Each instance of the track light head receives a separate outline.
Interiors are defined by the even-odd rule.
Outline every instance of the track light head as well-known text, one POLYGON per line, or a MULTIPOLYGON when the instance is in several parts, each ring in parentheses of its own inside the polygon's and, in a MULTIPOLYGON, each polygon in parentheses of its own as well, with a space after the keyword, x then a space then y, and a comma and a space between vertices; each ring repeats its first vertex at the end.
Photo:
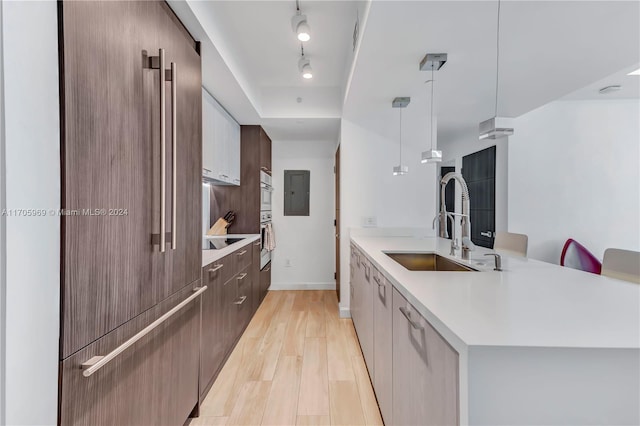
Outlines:
POLYGON ((303 56, 299 59, 298 65, 299 71, 300 71, 304 79, 311 79, 313 76, 313 72, 312 68, 310 64, 310 60, 303 56))
POLYGON ((309 41, 311 37, 310 34, 310 29, 307 20, 307 15, 298 14, 294 15, 292 19, 292 27, 293 31, 297 34, 297 37, 299 41, 305 42, 309 41))

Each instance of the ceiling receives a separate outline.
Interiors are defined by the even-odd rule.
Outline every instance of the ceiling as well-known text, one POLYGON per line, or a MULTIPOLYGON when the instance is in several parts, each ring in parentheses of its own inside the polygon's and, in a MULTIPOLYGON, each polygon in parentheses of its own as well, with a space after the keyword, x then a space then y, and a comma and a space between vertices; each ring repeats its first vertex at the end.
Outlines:
MULTIPOLYGON (((495 106, 497 1, 333 1, 327 0, 301 1, 301 9, 308 17, 313 37, 304 47, 314 70, 313 80, 303 80, 297 68, 299 44, 289 22, 295 11, 295 0, 228 1, 169 0, 171 6, 196 38, 202 40, 203 84, 241 124, 262 124, 273 140, 337 141, 342 116, 384 137, 397 138, 397 112, 389 106, 395 96, 409 96, 413 99, 405 112, 408 139, 412 129, 421 136, 429 133, 429 86, 424 84, 431 74, 418 71, 418 64, 426 52, 448 52, 448 62, 435 75, 435 109, 439 142, 446 143, 477 133, 477 123, 493 116, 495 106), (357 16, 360 21, 360 46, 353 52, 353 29, 357 16)), ((638 98, 640 77, 625 74, 640 67, 640 1, 511 1, 503 0, 501 5, 499 97, 498 115, 516 117, 556 99, 638 98), (622 82, 623 91, 606 95, 596 94, 599 87, 622 82)))
MULTIPOLYGON (((189 1, 190 6, 204 27, 208 28, 213 43, 260 117, 259 121, 273 140, 337 140, 342 109, 343 92, 352 56, 352 36, 360 2, 348 1, 300 1, 301 12, 307 15, 312 37, 304 46, 305 56, 310 60, 315 76, 310 80, 303 79, 297 66, 300 55, 300 44, 291 26, 291 19, 296 11, 296 1, 189 1)), ((233 115, 233 99, 226 102, 219 100, 233 115)), ((254 124, 244 122, 241 117, 235 117, 243 124, 254 124)), ((207 87, 216 96, 216 89, 207 87)), ((204 84, 210 76, 203 75, 204 84)))
MULTIPOLYGON (((497 1, 374 1, 371 5, 343 112, 345 117, 386 137, 394 137, 397 127, 390 112, 390 101, 397 96, 411 96, 413 107, 422 109, 424 119, 428 117, 428 93, 424 84, 431 73, 418 71, 418 65, 425 53, 448 52, 448 62, 435 74, 436 109, 439 141, 448 142, 477 131, 478 123, 494 115, 495 98, 497 1)), ((640 3, 624 1, 503 1, 501 5, 499 102, 498 116, 516 117, 624 70, 637 69, 640 62, 640 3)))

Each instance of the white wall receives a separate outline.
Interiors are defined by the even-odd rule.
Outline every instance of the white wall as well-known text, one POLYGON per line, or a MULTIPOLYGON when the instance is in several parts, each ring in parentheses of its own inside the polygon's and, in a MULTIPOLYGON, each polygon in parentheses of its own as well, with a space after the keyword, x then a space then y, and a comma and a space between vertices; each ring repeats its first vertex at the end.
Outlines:
POLYGON ((335 289, 334 273, 335 269, 335 231, 333 223, 335 212, 335 180, 333 171, 335 148, 335 142, 292 141, 273 141, 272 146, 273 198, 273 223, 276 241, 276 248, 273 253, 272 262, 272 280, 271 289, 335 289), (310 216, 284 216, 284 170, 310 170, 310 216), (287 259, 292 263, 290 267, 285 266, 287 259))
MULTIPOLYGON (((379 228, 420 228, 431 227, 431 222, 436 212, 436 166, 432 164, 420 164, 421 152, 426 149, 424 132, 411 127, 410 121, 403 130, 403 163, 409 166, 409 174, 402 176, 392 176, 392 167, 398 164, 398 140, 391 140, 374 133, 343 117, 341 128, 341 297, 340 305, 341 314, 347 316, 350 304, 349 295, 350 229, 362 228, 364 217, 374 217, 379 228)), ((397 126, 397 121, 389 124, 397 126)))
MULTIPOLYGON (((487 140, 479 141, 477 130, 468 133, 453 141, 442 143, 440 148, 443 154, 443 159, 442 166, 455 166, 457 172, 461 172, 462 166, 462 158, 467 155, 483 150, 492 146, 496 146, 495 214, 495 221, 496 229, 491 231, 508 231, 508 152, 509 142, 508 138, 503 138, 495 140, 487 140)), ((456 211, 461 213, 462 205, 461 207, 460 188, 456 182, 456 211)), ((473 207, 473 199, 471 199, 471 204, 473 207)))
MULTIPOLYGON (((5 315, 6 309, 6 237, 6 221, 5 216, 0 214, 0 424, 5 424, 5 378, 6 374, 5 355, 5 331, 6 319, 5 315)), ((0 211, 4 210, 6 205, 6 189, 5 185, 6 181, 5 166, 5 139, 4 116, 4 91, 3 38, 3 3, 0 1, 0 211)))
POLYGON ((640 150, 639 101, 627 100, 563 101, 553 102, 515 119, 515 133, 509 140, 509 231, 529 234, 529 257, 558 264, 563 245, 567 238, 575 238, 601 259, 605 248, 614 247, 640 251, 640 150))
MULTIPOLYGON (((2 33, 5 155, 2 159, 5 167, 6 209, 58 209, 60 205, 60 177, 57 21, 57 6, 55 2, 16 2, 2 2, 2 33)), ((5 389, 5 417, 0 420, 2 424, 26 424, 33 425, 56 424, 57 415, 60 264, 60 219, 52 214, 42 217, 6 217, 6 315, 2 324, 5 334, 5 373, 3 377, 5 389)))

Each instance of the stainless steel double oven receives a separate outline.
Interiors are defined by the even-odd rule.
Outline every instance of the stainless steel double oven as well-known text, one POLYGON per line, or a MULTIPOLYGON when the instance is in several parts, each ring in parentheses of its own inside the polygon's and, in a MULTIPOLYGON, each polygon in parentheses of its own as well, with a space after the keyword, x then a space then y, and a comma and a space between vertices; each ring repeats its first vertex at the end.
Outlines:
POLYGON ((272 195, 273 189, 271 183, 271 176, 261 170, 260 174, 261 198, 260 226, 261 236, 260 270, 264 269, 269 263, 271 260, 271 252, 267 250, 265 242, 266 240, 265 236, 268 224, 270 224, 272 219, 272 195))

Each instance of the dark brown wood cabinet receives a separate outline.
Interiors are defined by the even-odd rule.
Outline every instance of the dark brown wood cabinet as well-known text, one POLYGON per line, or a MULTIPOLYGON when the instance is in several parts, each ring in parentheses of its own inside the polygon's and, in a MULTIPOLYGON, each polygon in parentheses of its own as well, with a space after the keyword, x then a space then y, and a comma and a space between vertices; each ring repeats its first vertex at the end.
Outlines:
POLYGON ((200 248, 201 90, 200 58, 195 43, 165 3, 154 1, 124 2, 69 2, 60 2, 63 190, 62 208, 73 213, 62 217, 63 249, 62 309, 63 319, 61 357, 65 358, 159 302, 200 277, 200 248), (176 169, 176 230, 172 229, 172 158, 171 82, 166 82, 166 221, 167 245, 164 254, 152 242, 152 234, 159 234, 161 184, 159 72, 144 66, 148 56, 157 55, 160 48, 165 49, 167 68, 173 62, 177 64, 176 99, 177 124, 176 169), (177 238, 175 250, 169 245, 174 231, 177 238))
POLYGON ((261 242, 260 240, 252 244, 252 264, 250 269, 252 286, 252 308, 254 312, 256 311, 261 302, 263 298, 261 294, 260 277, 260 258, 261 242))
POLYGON ((234 270, 233 255, 229 255, 207 266, 202 269, 203 284, 207 285, 208 289, 202 296, 202 317, 200 350, 200 397, 201 401, 211 386, 227 354, 227 344, 223 338, 224 332, 224 301, 225 283, 231 279, 234 270))
POLYGON ((229 228, 229 232, 241 234, 256 234, 260 232, 260 170, 271 174, 271 141, 260 125, 243 125, 241 129, 241 180, 242 184, 240 187, 211 185, 211 197, 210 220, 213 224, 219 217, 223 217, 227 211, 233 210, 237 213, 233 225, 229 228))
POLYGON ((183 424, 197 402, 200 305, 199 298, 185 307, 89 377, 81 375, 80 365, 95 355, 103 356, 115 350, 126 336, 132 336, 183 301, 201 281, 201 61, 197 44, 164 1, 92 2, 63 1, 58 3, 60 64, 62 207, 67 213, 61 219, 62 245, 60 370, 60 424, 183 424), (159 250, 159 233, 164 220, 166 241, 164 253, 159 250), (151 57, 160 55, 164 51, 165 69, 159 70, 151 57), (161 143, 161 122, 165 122, 165 144, 161 143), (161 91, 166 94, 162 115, 161 91), (163 196, 166 201, 164 210, 160 208, 163 196))
POLYGON ((265 268, 260 271, 260 300, 263 300, 266 295, 271 284, 271 263, 268 263, 265 268))
POLYGON ((174 295, 69 357, 61 363, 60 406, 60 425, 183 425, 197 402, 198 382, 200 299, 194 300, 108 364, 89 377, 84 377, 79 365, 96 355, 103 355, 124 342, 188 296, 199 282, 174 295))
POLYGON ((256 286, 260 276, 255 272, 259 265, 259 256, 254 259, 255 248, 260 248, 254 243, 250 243, 219 260, 206 266, 202 269, 203 281, 212 291, 203 295, 202 306, 200 389, 200 400, 202 401, 214 382, 221 368, 249 323, 259 304, 256 286))

